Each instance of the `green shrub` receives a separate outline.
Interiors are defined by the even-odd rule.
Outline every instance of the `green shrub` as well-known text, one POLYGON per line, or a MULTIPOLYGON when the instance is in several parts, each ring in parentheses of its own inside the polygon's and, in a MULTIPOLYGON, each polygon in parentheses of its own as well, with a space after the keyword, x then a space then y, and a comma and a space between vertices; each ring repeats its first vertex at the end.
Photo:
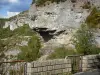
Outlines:
POLYGON ((98 10, 95 6, 88 17, 87 16, 86 22, 89 27, 94 28, 100 28, 100 10, 98 10))
POLYGON ((34 35, 35 36, 32 36, 28 43, 28 46, 22 46, 21 49, 21 53, 19 53, 18 58, 18 59, 28 61, 33 61, 40 57, 40 52, 39 51, 41 47, 41 45, 40 41, 38 37, 34 35))
POLYGON ((86 55, 90 54, 94 54, 98 53, 97 48, 95 44, 96 44, 95 41, 95 40, 92 30, 90 29, 89 28, 87 25, 84 24, 82 25, 81 26, 77 31, 74 36, 72 40, 74 45, 75 45, 76 51, 80 54, 86 55))
POLYGON ((75 56, 76 52, 75 51, 71 49, 67 49, 64 47, 59 47, 61 48, 56 48, 54 52, 48 56, 48 59, 53 59, 64 58, 68 55, 73 55, 74 54, 75 56))

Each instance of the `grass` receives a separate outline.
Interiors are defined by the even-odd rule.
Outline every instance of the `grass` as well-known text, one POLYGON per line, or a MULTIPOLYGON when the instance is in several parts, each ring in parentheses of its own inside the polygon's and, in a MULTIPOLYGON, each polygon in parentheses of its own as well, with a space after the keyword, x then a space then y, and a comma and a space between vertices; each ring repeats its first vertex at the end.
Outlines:
POLYGON ((60 48, 56 48, 53 53, 51 53, 48 57, 48 59, 55 59, 64 58, 69 55, 73 55, 74 54, 75 56, 76 52, 72 49, 67 49, 64 47, 58 47, 60 48))

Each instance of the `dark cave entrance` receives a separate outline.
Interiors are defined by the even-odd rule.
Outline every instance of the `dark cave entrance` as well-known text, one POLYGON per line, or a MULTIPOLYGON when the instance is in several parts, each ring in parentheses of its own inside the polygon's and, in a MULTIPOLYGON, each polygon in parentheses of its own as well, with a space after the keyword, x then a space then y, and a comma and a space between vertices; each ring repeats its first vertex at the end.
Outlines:
POLYGON ((33 30, 40 34, 40 37, 41 35, 45 43, 46 42, 47 42, 53 38, 54 34, 56 31, 57 30, 48 30, 48 28, 33 28, 33 30))

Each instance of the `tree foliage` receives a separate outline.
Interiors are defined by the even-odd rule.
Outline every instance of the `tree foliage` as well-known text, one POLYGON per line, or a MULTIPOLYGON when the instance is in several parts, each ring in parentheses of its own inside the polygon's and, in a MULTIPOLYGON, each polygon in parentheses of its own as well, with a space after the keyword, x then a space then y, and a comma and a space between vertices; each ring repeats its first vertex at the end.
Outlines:
POLYGON ((90 29, 89 28, 86 24, 82 24, 80 28, 79 28, 74 36, 73 40, 72 38, 73 44, 74 44, 76 49, 78 53, 86 55, 95 53, 96 51, 95 41, 92 30, 90 29))

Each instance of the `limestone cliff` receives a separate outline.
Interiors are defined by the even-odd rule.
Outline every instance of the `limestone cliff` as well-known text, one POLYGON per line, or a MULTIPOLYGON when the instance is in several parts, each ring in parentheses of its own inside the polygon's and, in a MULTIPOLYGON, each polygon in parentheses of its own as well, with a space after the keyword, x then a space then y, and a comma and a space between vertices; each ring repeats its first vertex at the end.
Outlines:
POLYGON ((64 2, 60 2, 59 4, 55 3, 49 3, 49 2, 44 6, 39 7, 35 5, 35 3, 31 5, 29 10, 23 13, 21 13, 14 18, 13 17, 10 21, 6 22, 5 26, 3 27, 7 27, 10 26, 10 29, 13 30, 16 28, 25 24, 29 24, 29 25, 32 29, 36 31, 42 36, 43 40, 45 43, 44 42, 44 47, 43 49, 44 53, 48 54, 50 50, 51 53, 52 48, 56 46, 63 45, 61 44, 70 45, 70 41, 69 43, 71 36, 72 38, 72 35, 81 24, 85 21, 87 16, 90 14, 91 10, 92 9, 87 9, 83 8, 84 4, 88 3, 89 2, 91 6, 91 8, 94 6, 99 7, 100 5, 100 0, 75 0, 75 2, 72 2, 72 0, 67 0, 64 2), (48 48, 48 52, 47 50, 48 48))

